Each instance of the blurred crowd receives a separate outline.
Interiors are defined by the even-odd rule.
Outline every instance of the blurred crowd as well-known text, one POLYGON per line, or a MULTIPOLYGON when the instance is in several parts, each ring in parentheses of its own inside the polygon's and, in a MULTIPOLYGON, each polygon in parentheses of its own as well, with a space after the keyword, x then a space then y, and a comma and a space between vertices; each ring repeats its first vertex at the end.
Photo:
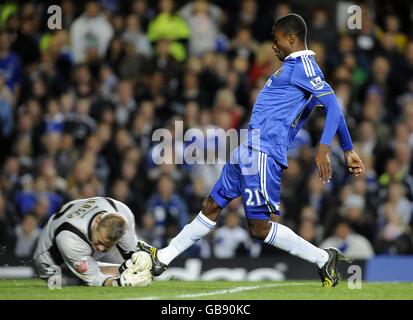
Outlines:
MULTIPOLYGON (((368 258, 376 254, 413 254, 413 198, 413 44, 412 21, 404 20, 405 12, 390 9, 379 16, 374 1, 362 4, 362 30, 350 30, 340 24, 339 0, 332 6, 319 6, 317 1, 304 13, 294 1, 232 1, 122 0, 77 2, 70 0, 59 1, 62 15, 61 29, 51 30, 47 2, 7 1, 0 5, 0 254, 9 253, 21 258, 30 258, 35 243, 48 218, 64 203, 73 199, 97 196, 110 196, 128 205, 135 215, 138 236, 162 248, 200 211, 203 199, 209 192, 219 176, 222 164, 155 164, 152 153, 155 143, 151 135, 157 128, 169 128, 173 133, 175 121, 182 120, 185 128, 198 128, 205 132, 208 128, 239 129, 246 128, 255 98, 267 79, 280 65, 272 51, 271 28, 275 19, 290 12, 302 13, 308 24, 308 48, 316 52, 317 61, 335 91, 347 120, 356 151, 363 159, 367 170, 362 177, 353 178, 346 173, 343 155, 337 142, 332 148, 333 180, 325 186, 315 173, 314 155, 324 124, 324 114, 316 110, 305 127, 301 130, 289 152, 289 169, 284 171, 281 196, 283 217, 277 219, 317 246, 335 246, 356 258, 368 258)), ((251 240, 246 230, 241 199, 235 199, 223 213, 216 231, 186 252, 188 256, 230 258, 238 255, 258 256, 275 252, 271 248, 251 240)), ((174 135, 173 148, 182 148, 186 143, 174 135)))

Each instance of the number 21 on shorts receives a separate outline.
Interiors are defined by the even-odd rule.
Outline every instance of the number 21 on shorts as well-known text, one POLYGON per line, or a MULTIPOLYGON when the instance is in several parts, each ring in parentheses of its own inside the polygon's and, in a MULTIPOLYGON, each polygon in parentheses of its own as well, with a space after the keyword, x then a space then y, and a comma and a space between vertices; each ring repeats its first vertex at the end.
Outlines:
POLYGON ((256 190, 252 190, 248 188, 245 188, 245 192, 248 196, 246 203, 247 206, 260 206, 261 204, 261 200, 259 190, 255 189, 256 190))

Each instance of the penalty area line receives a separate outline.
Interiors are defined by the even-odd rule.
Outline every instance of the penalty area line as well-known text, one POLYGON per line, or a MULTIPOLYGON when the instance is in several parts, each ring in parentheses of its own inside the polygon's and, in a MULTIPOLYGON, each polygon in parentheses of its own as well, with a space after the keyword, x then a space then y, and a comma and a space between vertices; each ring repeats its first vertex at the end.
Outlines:
MULTIPOLYGON (((184 294, 172 296, 168 297, 171 299, 191 298, 206 297, 204 296, 218 295, 236 293, 244 291, 247 291, 261 289, 277 287, 290 286, 307 286, 311 283, 276 283, 272 284, 264 285, 246 286, 242 286, 229 289, 224 289, 215 291, 195 293, 193 294, 184 294)), ((146 297, 132 298, 126 300, 161 300, 167 297, 151 296, 146 297)))

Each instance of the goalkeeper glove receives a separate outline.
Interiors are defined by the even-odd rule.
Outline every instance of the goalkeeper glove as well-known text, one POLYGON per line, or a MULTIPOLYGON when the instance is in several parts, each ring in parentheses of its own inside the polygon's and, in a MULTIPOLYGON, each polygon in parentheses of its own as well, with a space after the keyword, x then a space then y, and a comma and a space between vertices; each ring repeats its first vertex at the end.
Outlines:
POLYGON ((132 273, 136 273, 145 270, 150 270, 152 267, 152 260, 149 254, 145 252, 141 251, 132 254, 130 258, 124 261, 120 266, 117 272, 121 275, 122 274, 127 270, 131 272, 132 273))
POLYGON ((153 279, 153 277, 150 271, 151 270, 146 270, 136 273, 132 273, 128 271, 123 272, 119 277, 114 279, 113 281, 113 285, 115 286, 119 286, 126 287, 124 286, 142 287, 150 285, 153 279))

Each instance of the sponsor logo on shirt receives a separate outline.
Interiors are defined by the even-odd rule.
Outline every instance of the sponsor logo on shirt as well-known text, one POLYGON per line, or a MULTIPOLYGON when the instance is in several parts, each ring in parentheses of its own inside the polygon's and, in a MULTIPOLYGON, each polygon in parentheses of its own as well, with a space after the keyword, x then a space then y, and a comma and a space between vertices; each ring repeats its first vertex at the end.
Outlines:
POLYGON ((319 90, 323 88, 324 86, 324 82, 321 78, 320 76, 317 77, 311 80, 310 81, 311 84, 315 90, 319 90))

